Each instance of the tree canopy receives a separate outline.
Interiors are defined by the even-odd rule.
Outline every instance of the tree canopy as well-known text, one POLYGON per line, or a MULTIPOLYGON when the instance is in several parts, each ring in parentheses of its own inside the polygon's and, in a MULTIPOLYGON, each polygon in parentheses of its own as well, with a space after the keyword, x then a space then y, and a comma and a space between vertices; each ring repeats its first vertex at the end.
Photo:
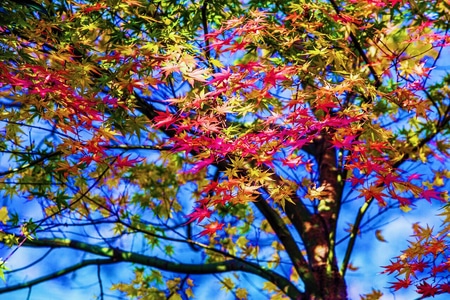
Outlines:
MULTIPOLYGON (((135 277, 107 286, 128 299, 192 299, 205 274, 220 279, 217 287, 240 299, 254 298, 246 285, 239 282, 244 273, 261 279, 259 289, 269 299, 348 299, 347 273, 355 269, 351 261, 358 238, 365 233, 383 243, 382 227, 386 213, 406 214, 422 201, 441 203, 442 228, 436 229, 417 223, 413 225, 414 238, 407 249, 385 267, 385 273, 397 275, 391 290, 413 288, 422 298, 450 292, 449 259, 450 208, 444 204, 448 201, 450 153, 450 75, 442 71, 450 42, 449 29, 450 3, 446 0, 332 0, 264 1, 210 0, 198 1, 142 0, 56 1, 6 0, 0 4, 0 135, 1 169, 0 242, 4 249, 0 274, 4 281, 0 293, 29 288, 91 266, 98 266, 99 299, 107 298, 100 270, 105 265, 129 264, 135 277), (54 263, 51 274, 24 280, 7 262, 24 248, 45 248, 54 263), (56 262, 59 254, 72 250, 74 265, 61 267, 56 262)), ((383 292, 374 289, 361 299, 381 299, 383 292)))

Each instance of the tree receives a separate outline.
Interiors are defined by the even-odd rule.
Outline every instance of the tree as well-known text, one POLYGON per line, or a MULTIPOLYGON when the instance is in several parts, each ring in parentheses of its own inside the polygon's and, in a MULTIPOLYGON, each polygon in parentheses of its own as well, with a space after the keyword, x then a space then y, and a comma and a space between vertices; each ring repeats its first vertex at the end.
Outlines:
MULTIPOLYGON (((221 278, 221 288, 244 300, 250 293, 240 282, 238 277, 248 273, 265 280, 260 289, 275 299, 347 299, 346 276, 358 236, 377 229, 375 237, 383 241, 380 225, 386 212, 414 209, 416 201, 447 202, 449 151, 449 76, 433 75, 449 43, 448 32, 449 1, 399 1, 395 0, 301 1, 165 1, 118 0, 68 1, 3 1, 1 12, 1 57, 2 129, 1 150, 7 165, 0 173, 4 203, 0 210, 1 244, 12 249, 1 264, 7 280, 0 293, 27 288, 89 266, 125 263, 134 266, 134 280, 114 284, 112 288, 133 299, 192 298, 200 275, 228 274, 221 278), (48 248, 55 259, 65 249, 77 250, 76 263, 50 274, 17 284, 9 283, 8 260, 24 248, 48 248), (353 220, 342 219, 344 212, 353 220)), ((409 251, 386 267, 386 272, 406 275, 392 284, 393 290, 415 286, 423 297, 449 292, 446 270, 448 218, 444 219, 447 228, 435 236, 421 225, 413 227, 418 238, 411 249, 425 248, 427 252, 409 251), (417 276, 429 268, 436 268, 428 277, 417 276)), ((365 300, 381 298, 380 290, 365 296, 365 300)), ((100 299, 106 298, 99 274, 100 299)))

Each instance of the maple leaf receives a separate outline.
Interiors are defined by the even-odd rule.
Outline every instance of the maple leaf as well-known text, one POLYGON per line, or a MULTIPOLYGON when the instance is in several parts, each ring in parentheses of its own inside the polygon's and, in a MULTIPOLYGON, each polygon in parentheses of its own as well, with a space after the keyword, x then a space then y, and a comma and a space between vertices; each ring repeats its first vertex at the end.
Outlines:
POLYGON ((214 78, 208 81, 207 84, 209 85, 215 83, 225 83, 225 81, 229 79, 232 74, 230 69, 228 68, 224 70, 223 69, 221 73, 216 73, 211 75, 214 77, 214 78))
POLYGON ((288 158, 282 159, 283 166, 284 165, 285 165, 291 168, 295 168, 299 166, 300 164, 304 164, 304 157, 300 156, 293 158, 290 155, 288 158))
POLYGON ((3 222, 1 223, 6 224, 9 219, 10 219, 8 215, 8 211, 7 207, 4 206, 0 208, 0 222, 3 222))
POLYGON ((400 279, 395 282, 388 282, 392 285, 390 287, 394 289, 394 291, 396 291, 403 288, 407 288, 411 285, 411 281, 410 278, 405 278, 407 279, 400 279))
POLYGON ((126 156, 119 156, 116 161, 115 164, 118 168, 130 167, 134 166, 138 163, 142 162, 145 159, 141 158, 130 159, 131 154, 126 156))
POLYGON ((372 289, 371 293, 363 295, 360 295, 360 299, 363 300, 377 300, 382 299, 383 293, 379 290, 372 289))
POLYGON ((441 195, 442 195, 442 193, 437 191, 431 190, 425 190, 420 193, 420 197, 424 198, 429 202, 431 203, 432 199, 434 199, 438 200, 442 202, 445 202, 441 195))
POLYGON ((206 78, 209 76, 209 70, 207 69, 196 69, 189 72, 184 72, 183 74, 188 78, 185 78, 189 83, 192 86, 194 86, 194 81, 203 82, 207 82, 206 78))
POLYGON ((275 85, 277 81, 281 81, 288 80, 288 79, 287 75, 293 71, 294 70, 289 68, 285 68, 280 70, 281 69, 275 70, 277 69, 271 69, 266 75, 264 79, 264 83, 266 84, 275 85))
POLYGON ((103 10, 107 8, 108 8, 108 6, 98 3, 95 5, 84 5, 80 6, 82 12, 86 13, 90 13, 90 12, 103 10))
POLYGON ((429 284, 425 281, 423 282, 417 286, 417 293, 421 294, 424 297, 433 297, 437 294, 439 293, 439 288, 435 286, 429 284))
POLYGON ((242 64, 237 64, 238 67, 241 72, 246 71, 251 72, 249 71, 254 71, 258 70, 264 66, 259 62, 255 61, 249 61, 249 62, 242 64))
POLYGON ((365 177, 361 177, 353 176, 348 179, 348 180, 351 184, 352 187, 354 187, 358 185, 363 185, 365 182, 365 177))
POLYGON ((195 162, 192 167, 188 170, 185 172, 188 173, 195 174, 202 170, 203 168, 207 167, 215 162, 215 158, 214 157, 211 157, 195 162))
POLYGON ((362 188, 360 191, 360 196, 364 196, 366 202, 372 198, 375 198, 378 202, 380 205, 384 206, 385 204, 385 202, 384 197, 388 197, 387 196, 384 192, 383 194, 384 187, 380 187, 372 185, 368 188, 362 188))
POLYGON ((414 224, 413 225, 413 232, 415 236, 420 240, 418 241, 429 239, 433 234, 433 227, 429 227, 428 224, 426 228, 425 228, 421 226, 417 223, 416 223, 414 224))
POLYGON ((166 108, 166 111, 156 111, 157 114, 158 115, 153 118, 154 122, 156 122, 154 126, 158 128, 165 126, 166 130, 176 122, 179 120, 170 112, 168 108, 166 108))
POLYGON ((439 288, 442 293, 450 293, 450 283, 443 283, 445 284, 441 284, 440 283, 439 288))
POLYGON ((248 299, 248 291, 246 289, 242 288, 237 288, 236 291, 236 297, 240 300, 244 300, 248 299))
POLYGON ((339 140, 335 139, 331 141, 331 144, 336 148, 342 148, 351 149, 352 145, 352 143, 354 140, 358 135, 354 135, 356 134, 352 135, 346 135, 343 140, 339 140))
POLYGON ((210 235, 210 236, 215 234, 217 231, 222 230, 222 229, 224 226, 224 224, 217 221, 213 222, 212 222, 206 225, 202 225, 203 229, 204 228, 206 229, 202 231, 199 233, 199 236, 210 235))
POLYGON ((377 174, 376 177, 380 179, 376 182, 382 183, 387 186, 389 186, 395 183, 401 183, 402 181, 398 175, 391 173, 388 173, 384 174, 377 174))
POLYGON ((391 265, 386 266, 382 266, 382 268, 387 269, 382 272, 382 273, 386 273, 391 274, 395 272, 399 272, 398 273, 404 268, 405 264, 405 262, 399 259, 397 259, 397 260, 393 262, 391 259, 390 264, 391 265))
POLYGON ((429 244, 425 246, 427 252, 431 254, 435 257, 437 257, 437 256, 445 251, 447 247, 444 241, 442 240, 434 240, 429 243, 429 244))
POLYGON ((188 216, 189 220, 188 222, 193 222, 193 221, 197 220, 197 224, 201 222, 202 220, 206 218, 210 218, 210 217, 213 212, 209 209, 203 206, 204 207, 196 207, 193 212, 186 216, 187 218, 188 216))
POLYGON ((359 267, 356 266, 351 263, 349 263, 347 267, 348 269, 348 270, 352 271, 356 271, 359 270, 359 267))
POLYGON ((446 272, 448 268, 447 264, 443 263, 441 263, 441 264, 433 266, 431 269, 431 274, 435 277, 436 277, 438 273, 446 272))
POLYGON ((416 276, 416 272, 422 272, 427 268, 429 267, 429 264, 426 262, 422 260, 418 261, 416 261, 414 262, 410 261, 408 266, 410 274, 411 273, 415 278, 416 276))

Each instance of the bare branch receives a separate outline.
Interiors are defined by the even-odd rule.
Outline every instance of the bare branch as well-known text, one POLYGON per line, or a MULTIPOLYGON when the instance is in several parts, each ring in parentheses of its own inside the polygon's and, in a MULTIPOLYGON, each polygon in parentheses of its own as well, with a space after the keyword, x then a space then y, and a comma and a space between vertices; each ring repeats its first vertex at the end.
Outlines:
POLYGON ((78 270, 91 265, 97 265, 117 263, 112 259, 93 259, 91 260, 85 260, 79 263, 50 274, 45 276, 40 277, 36 279, 19 284, 2 288, 0 288, 0 294, 7 293, 18 290, 31 287, 44 282, 60 277, 78 270))

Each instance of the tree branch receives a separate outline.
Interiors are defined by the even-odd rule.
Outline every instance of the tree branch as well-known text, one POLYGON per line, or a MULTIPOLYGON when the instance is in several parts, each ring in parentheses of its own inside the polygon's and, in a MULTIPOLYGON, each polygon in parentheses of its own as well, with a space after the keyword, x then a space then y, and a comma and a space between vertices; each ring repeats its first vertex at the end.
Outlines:
MULTIPOLYGON (((33 247, 69 248, 109 258, 108 263, 117 262, 128 262, 156 268, 162 270, 176 273, 191 274, 212 274, 239 271, 253 274, 272 282, 283 292, 292 299, 306 299, 304 293, 300 292, 295 285, 281 275, 269 270, 264 270, 258 265, 253 263, 240 261, 235 259, 227 260, 222 262, 206 264, 193 264, 177 263, 157 257, 144 255, 132 252, 125 251, 115 248, 102 247, 69 239, 54 239, 45 238, 41 239, 27 240, 23 246, 33 247)), ((54 278, 46 276, 47 280, 54 278)))
POLYGON ((289 256, 294 266, 305 285, 306 291, 313 290, 317 289, 312 272, 307 262, 301 253, 301 252, 283 220, 281 218, 273 209, 261 195, 259 195, 258 200, 254 204, 258 209, 264 216, 280 240, 289 256))
POLYGON ((21 166, 17 168, 3 172, 0 172, 0 176, 5 176, 14 173, 20 172, 24 170, 34 166, 54 156, 56 156, 62 154, 62 152, 60 151, 57 151, 43 155, 39 158, 21 166))
POLYGON ((36 279, 15 285, 2 288, 0 288, 0 294, 6 293, 26 288, 29 288, 35 285, 57 278, 73 272, 90 265, 97 265, 117 263, 112 259, 93 259, 91 260, 85 260, 77 264, 63 269, 45 276, 40 277, 36 279))

